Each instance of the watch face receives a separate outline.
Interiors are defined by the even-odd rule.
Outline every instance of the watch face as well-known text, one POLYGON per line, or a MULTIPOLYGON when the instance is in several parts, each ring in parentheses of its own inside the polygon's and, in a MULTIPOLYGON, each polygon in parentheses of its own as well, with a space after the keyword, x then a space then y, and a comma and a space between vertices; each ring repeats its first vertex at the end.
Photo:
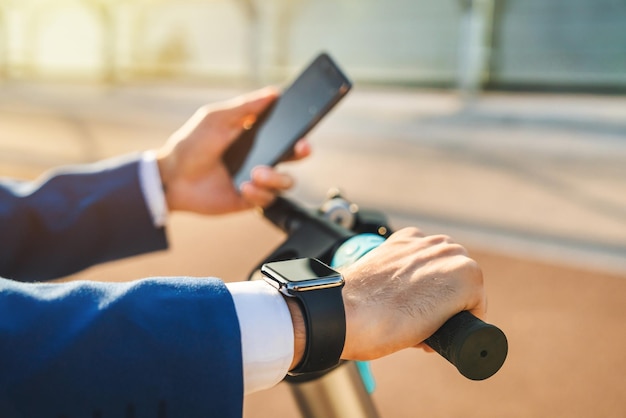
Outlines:
POLYGON ((263 265, 261 270, 265 276, 272 280, 278 288, 286 288, 287 290, 302 291, 339 286, 343 284, 343 278, 339 273, 318 260, 311 258, 305 258, 268 263, 263 265))

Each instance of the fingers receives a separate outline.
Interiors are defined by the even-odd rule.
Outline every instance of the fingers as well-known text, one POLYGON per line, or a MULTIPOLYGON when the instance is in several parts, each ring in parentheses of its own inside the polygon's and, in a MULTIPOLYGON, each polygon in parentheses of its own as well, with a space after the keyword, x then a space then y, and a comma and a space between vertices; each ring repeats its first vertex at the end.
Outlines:
POLYGON ((294 184, 293 178, 288 174, 280 173, 270 167, 264 166, 260 166, 253 169, 251 176, 252 181, 244 183, 241 188, 241 194, 247 201, 256 206, 265 207, 272 203, 277 194, 292 187, 294 184))
POLYGON ((416 249, 423 251, 426 249, 431 249, 431 251, 422 252, 424 256, 434 257, 451 256, 456 255, 466 257, 468 256, 467 250, 461 245, 456 242, 449 236, 442 234, 438 234, 430 235, 426 234, 418 228, 414 227, 405 227, 391 235, 388 241, 393 244, 402 246, 405 250, 410 252, 416 249))
POLYGON ((289 174, 281 173, 270 167, 264 166, 259 166, 254 168, 251 174, 252 181, 255 186, 261 188, 278 191, 281 190, 286 190, 292 187, 294 183, 293 179, 289 174))
POLYGON ((390 239, 403 239, 422 238, 426 236, 419 228, 412 226, 406 227, 397 231, 391 235, 390 239))
POLYGON ((270 190, 257 187, 251 182, 246 182, 241 187, 241 195, 250 205, 264 208, 268 206, 273 202, 277 195, 276 193, 270 190))
POLYGON ((445 272, 448 282, 458 290, 454 291, 465 296, 459 300, 458 311, 467 310, 479 318, 484 319, 487 306, 484 288, 484 280, 482 270, 477 262, 471 258, 466 248, 456 242, 450 237, 446 235, 427 235, 417 228, 409 227, 400 230, 391 235, 387 241, 392 245, 392 253, 406 257, 405 266, 413 265, 423 272, 433 275, 440 275, 445 272), (437 265, 439 270, 431 270, 432 265, 437 265))
POLYGON ((292 151, 288 157, 284 159, 285 162, 292 161, 296 161, 301 160, 307 157, 311 154, 312 150, 311 146, 309 142, 306 138, 302 138, 295 144, 292 151))

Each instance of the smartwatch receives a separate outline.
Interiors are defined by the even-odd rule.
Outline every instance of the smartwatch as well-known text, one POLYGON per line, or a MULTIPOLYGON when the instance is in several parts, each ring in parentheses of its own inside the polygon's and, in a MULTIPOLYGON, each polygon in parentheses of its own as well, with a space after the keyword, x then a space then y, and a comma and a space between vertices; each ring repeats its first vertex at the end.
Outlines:
POLYGON ((339 364, 345 341, 346 327, 345 311, 342 295, 344 280, 340 273, 315 258, 302 258, 283 261, 266 263, 260 268, 265 280, 287 297, 295 298, 301 307, 306 328, 306 344, 302 360, 295 368, 287 374, 294 376, 306 373, 319 372, 330 369, 339 364))

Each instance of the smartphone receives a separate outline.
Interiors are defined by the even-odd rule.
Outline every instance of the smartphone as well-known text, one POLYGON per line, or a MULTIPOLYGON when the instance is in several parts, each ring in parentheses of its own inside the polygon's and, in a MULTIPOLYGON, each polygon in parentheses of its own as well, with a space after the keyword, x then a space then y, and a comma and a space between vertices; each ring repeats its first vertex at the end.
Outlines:
POLYGON ((279 98, 263 112, 249 129, 243 131, 239 138, 225 152, 223 160, 237 188, 250 179, 251 171, 257 165, 275 165, 290 154, 296 141, 306 135, 351 89, 352 83, 327 53, 320 53, 281 94, 279 98))

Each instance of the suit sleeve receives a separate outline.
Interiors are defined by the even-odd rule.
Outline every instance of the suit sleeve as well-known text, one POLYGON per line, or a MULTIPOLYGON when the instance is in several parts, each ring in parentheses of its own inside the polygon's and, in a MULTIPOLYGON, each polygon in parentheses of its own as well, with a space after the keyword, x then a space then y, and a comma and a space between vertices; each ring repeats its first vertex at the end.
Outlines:
POLYGON ((154 227, 139 184, 138 158, 125 157, 56 171, 36 182, 0 181, 0 231, 2 231, 0 257, 0 276, 21 281, 43 281, 68 275, 98 263, 166 248, 167 243, 164 229, 154 227))
POLYGON ((243 381, 240 332, 232 297, 222 282, 215 279, 183 278, 152 278, 126 283, 77 282, 63 283, 22 283, 0 278, 0 411, 2 417, 151 417, 242 417, 243 381))

